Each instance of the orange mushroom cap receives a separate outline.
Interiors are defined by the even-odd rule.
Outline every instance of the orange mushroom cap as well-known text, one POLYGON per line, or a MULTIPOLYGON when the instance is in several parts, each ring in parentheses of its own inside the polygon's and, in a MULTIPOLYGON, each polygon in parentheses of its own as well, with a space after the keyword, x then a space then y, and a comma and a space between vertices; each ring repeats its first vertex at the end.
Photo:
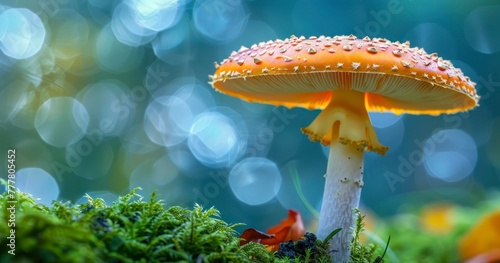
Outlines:
POLYGON ((367 111, 436 115, 444 113, 454 113, 471 109, 477 105, 479 97, 476 93, 475 84, 450 62, 439 57, 434 53, 429 55, 421 48, 411 48, 408 42, 403 43, 395 42, 380 38, 369 38, 357 39, 354 35, 329 37, 291 37, 286 39, 259 43, 248 48, 242 47, 238 52, 234 52, 217 67, 215 74, 210 76, 213 86, 223 93, 249 101, 292 107, 302 107, 310 109, 324 109, 331 100, 333 90, 346 89, 365 93, 365 106, 367 111))

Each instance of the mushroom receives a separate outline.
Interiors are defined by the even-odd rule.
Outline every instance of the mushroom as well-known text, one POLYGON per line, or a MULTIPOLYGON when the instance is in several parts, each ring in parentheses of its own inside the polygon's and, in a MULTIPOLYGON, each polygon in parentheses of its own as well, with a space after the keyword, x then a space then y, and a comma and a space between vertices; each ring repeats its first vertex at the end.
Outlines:
POLYGON ((251 102, 267 103, 280 106, 322 110, 309 126, 302 129, 311 141, 317 141, 330 147, 323 198, 317 233, 318 238, 323 239, 336 228, 343 228, 330 242, 334 262, 347 262, 350 255, 351 228, 354 221, 354 208, 358 207, 363 180, 363 163, 364 151, 372 151, 384 156, 388 148, 379 142, 369 119, 368 111, 433 115, 454 113, 468 110, 476 106, 479 99, 475 89, 475 84, 450 62, 439 57, 436 53, 428 54, 421 48, 411 48, 409 43, 392 42, 382 38, 368 38, 358 39, 355 35, 328 37, 296 37, 254 44, 250 48, 242 47, 220 63, 215 63, 216 69, 214 75, 209 76, 213 87, 220 92, 251 102))

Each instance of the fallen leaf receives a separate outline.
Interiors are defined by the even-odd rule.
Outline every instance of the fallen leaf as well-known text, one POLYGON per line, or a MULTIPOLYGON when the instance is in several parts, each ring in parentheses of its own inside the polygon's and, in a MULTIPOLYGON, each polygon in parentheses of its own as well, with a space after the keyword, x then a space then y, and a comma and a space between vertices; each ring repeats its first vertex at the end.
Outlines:
POLYGON ((256 230, 252 228, 245 230, 239 238, 245 239, 240 242, 241 245, 245 244, 249 242, 255 242, 267 245, 269 250, 273 251, 277 251, 280 243, 284 242, 293 241, 299 240, 305 233, 305 228, 300 213, 293 210, 288 210, 288 216, 286 219, 282 220, 280 224, 275 226, 268 229, 268 233, 264 233, 260 231, 256 230))
POLYGON ((250 242, 255 242, 259 243, 263 240, 270 239, 275 239, 275 235, 271 234, 267 234, 263 232, 254 229, 254 228, 250 228, 246 230, 240 235, 241 240, 240 241, 240 245, 242 245, 246 244, 250 242))
POLYGON ((276 239, 282 241, 280 242, 285 242, 291 240, 295 241, 301 238, 305 233, 305 228, 300 213, 293 210, 288 210, 288 219, 282 220, 280 224, 276 226, 272 227, 268 229, 268 233, 276 235, 276 239))
MULTIPOLYGON (((465 236, 461 238, 458 245, 461 256, 464 260, 473 258, 482 254, 489 253, 496 249, 500 249, 500 210, 496 210, 485 216, 479 220, 465 236)), ((499 262, 497 261, 490 261, 493 262, 499 262)))

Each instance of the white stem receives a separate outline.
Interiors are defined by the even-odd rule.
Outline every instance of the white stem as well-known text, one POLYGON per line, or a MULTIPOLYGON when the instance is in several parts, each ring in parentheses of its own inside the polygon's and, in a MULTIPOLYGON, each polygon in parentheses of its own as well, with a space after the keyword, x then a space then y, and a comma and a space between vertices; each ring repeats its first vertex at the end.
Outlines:
POLYGON ((334 263, 349 262, 350 256, 350 243, 352 240, 352 228, 355 220, 354 209, 359 206, 361 191, 363 184, 363 162, 364 152, 363 148, 354 143, 341 144, 337 139, 331 141, 326 178, 325 187, 318 228, 317 237, 323 240, 333 231, 338 228, 343 229, 330 240, 330 251, 334 263))

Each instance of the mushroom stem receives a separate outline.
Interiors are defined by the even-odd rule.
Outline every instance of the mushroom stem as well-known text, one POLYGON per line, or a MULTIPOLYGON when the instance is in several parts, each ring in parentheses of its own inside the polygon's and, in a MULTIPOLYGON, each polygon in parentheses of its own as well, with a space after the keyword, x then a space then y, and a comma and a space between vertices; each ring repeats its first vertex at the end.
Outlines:
POLYGON ((304 133, 308 134, 310 139, 314 141, 320 141, 324 144, 330 145, 330 152, 327 169, 325 187, 317 234, 319 238, 324 239, 333 231, 338 228, 342 229, 330 242, 331 255, 335 262, 348 262, 350 257, 350 244, 352 237, 351 231, 354 221, 354 208, 358 208, 363 182, 362 178, 363 172, 363 159, 365 150, 370 150, 384 155, 388 148, 379 143, 365 107, 365 94, 354 90, 341 89, 332 91, 332 98, 328 105, 308 127, 302 129, 304 133))
POLYGON ((372 125, 365 107, 365 94, 354 90, 336 90, 332 92, 332 97, 329 103, 313 121, 308 127, 302 128, 302 132, 308 134, 310 141, 319 141, 325 145, 330 145, 332 140, 339 140, 342 144, 355 143, 363 147, 367 150, 372 151, 384 155, 389 148, 382 145, 378 140, 374 129, 372 125))
POLYGON ((352 233, 351 229, 354 223, 354 208, 358 207, 363 183, 363 163, 364 151, 362 147, 354 143, 343 144, 336 140, 332 140, 330 147, 330 152, 327 169, 325 186, 317 234, 318 238, 323 239, 335 229, 339 228, 343 229, 330 240, 330 250, 334 262, 349 262, 350 256, 350 243, 352 239, 352 233))

